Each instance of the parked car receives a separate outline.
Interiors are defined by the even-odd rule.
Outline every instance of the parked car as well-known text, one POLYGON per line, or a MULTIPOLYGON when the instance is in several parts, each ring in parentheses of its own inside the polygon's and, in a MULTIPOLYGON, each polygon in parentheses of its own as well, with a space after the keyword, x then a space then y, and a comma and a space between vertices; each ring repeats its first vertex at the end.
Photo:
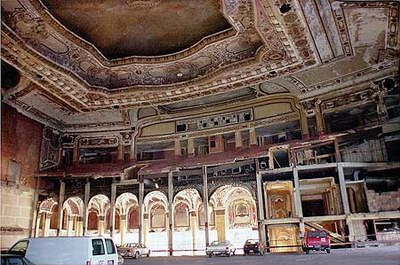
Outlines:
POLYGON ((111 238, 95 237, 46 237, 42 238, 28 238, 20 240, 9 249, 7 253, 14 254, 18 254, 25 257, 33 263, 43 265, 55 265, 88 264, 93 265, 118 264, 118 258, 115 244, 111 238))
POLYGON ((206 253, 210 258, 214 255, 225 255, 230 256, 235 255, 236 248, 227 240, 223 240, 225 241, 213 241, 206 249, 206 253))
POLYGON ((124 259, 119 253, 118 255, 118 265, 123 265, 124 263, 124 259))
POLYGON ((307 253, 305 254, 309 254, 310 250, 325 251, 329 254, 331 249, 330 238, 326 231, 319 230, 315 230, 317 231, 310 231, 306 232, 304 241, 303 246, 303 250, 307 253))
POLYGON ((151 253, 151 250, 147 248, 144 244, 136 243, 126 243, 118 247, 118 252, 121 256, 125 258, 129 257, 137 259, 144 256, 149 257, 151 253))
POLYGON ((261 242, 257 239, 247 239, 245 243, 243 249, 244 255, 248 255, 252 253, 255 254, 257 254, 264 255, 266 251, 266 244, 263 242, 261 242))
POLYGON ((1 254, 1 265, 35 265, 24 257, 24 256, 16 254, 1 254))

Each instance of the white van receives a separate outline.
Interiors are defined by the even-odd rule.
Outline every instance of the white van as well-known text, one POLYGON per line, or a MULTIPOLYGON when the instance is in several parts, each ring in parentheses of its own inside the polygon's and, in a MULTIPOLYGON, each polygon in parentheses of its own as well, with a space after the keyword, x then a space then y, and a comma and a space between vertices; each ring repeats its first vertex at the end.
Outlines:
POLYGON ((11 247, 8 251, 8 253, 18 253, 24 255, 29 260, 35 264, 40 265, 118 265, 118 257, 116 247, 112 239, 100 237, 45 237, 43 238, 29 238, 20 240, 11 247))

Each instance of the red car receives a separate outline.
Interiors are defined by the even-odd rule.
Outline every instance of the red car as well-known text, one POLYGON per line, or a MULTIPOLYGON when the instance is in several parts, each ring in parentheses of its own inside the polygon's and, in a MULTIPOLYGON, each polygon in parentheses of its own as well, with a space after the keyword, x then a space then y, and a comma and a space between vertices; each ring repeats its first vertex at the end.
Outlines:
POLYGON ((310 231, 306 232, 304 241, 303 250, 307 253, 305 254, 309 254, 310 250, 327 251, 325 252, 330 253, 331 245, 330 238, 328 234, 324 231, 316 230, 318 231, 310 231))

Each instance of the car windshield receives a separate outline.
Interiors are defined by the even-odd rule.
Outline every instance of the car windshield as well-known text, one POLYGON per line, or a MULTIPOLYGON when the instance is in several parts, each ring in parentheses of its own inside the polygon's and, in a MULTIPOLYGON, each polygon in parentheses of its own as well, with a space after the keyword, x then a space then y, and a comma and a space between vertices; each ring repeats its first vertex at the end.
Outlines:
POLYGON ((250 239, 246 241, 246 244, 257 244, 258 242, 259 241, 254 239, 250 239))
POLYGON ((228 245, 231 243, 228 241, 213 241, 211 244, 211 246, 224 245, 228 245))
POLYGON ((310 237, 321 237, 319 238, 327 237, 327 236, 326 232, 322 231, 312 231, 308 232, 307 236, 310 237))

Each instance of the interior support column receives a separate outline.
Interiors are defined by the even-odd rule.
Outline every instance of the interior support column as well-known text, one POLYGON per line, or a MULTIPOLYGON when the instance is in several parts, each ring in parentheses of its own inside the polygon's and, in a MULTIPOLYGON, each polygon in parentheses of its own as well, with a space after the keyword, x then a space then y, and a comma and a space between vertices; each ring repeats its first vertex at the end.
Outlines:
POLYGON ((195 154, 194 139, 195 138, 189 137, 188 136, 187 143, 187 151, 189 156, 193 156, 195 154))
POLYGON ((317 100, 315 104, 316 122, 317 128, 317 132, 318 130, 319 135, 324 135, 325 133, 325 124, 323 114, 321 107, 321 101, 319 100, 317 100))
POLYGON ((90 181, 91 180, 87 179, 85 186, 84 204, 83 222, 83 236, 86 236, 87 234, 88 216, 88 205, 90 197, 90 181))
POLYGON ((309 139, 310 134, 309 131, 308 122, 306 112, 304 109, 304 107, 301 107, 300 112, 300 122, 302 137, 303 140, 309 139))
POLYGON ((250 128, 249 131, 249 145, 251 146, 255 146, 259 145, 257 143, 257 137, 255 128, 250 128))
POLYGON ((345 182, 344 170, 342 164, 338 163, 337 167, 339 179, 339 183, 341 194, 344 212, 346 216, 346 223, 348 227, 349 233, 349 240, 352 244, 353 246, 354 238, 354 233, 352 220, 349 219, 350 211, 349 201, 348 199, 346 187, 345 182))
POLYGON ((297 217, 300 219, 299 227, 300 231, 300 237, 302 238, 304 237, 305 229, 303 217, 302 205, 301 200, 301 195, 299 179, 298 170, 297 166, 294 166, 293 169, 293 173, 295 189, 295 208, 297 217))
POLYGON ((99 215, 98 218, 98 232, 100 236, 103 236, 105 231, 104 223, 105 221, 105 216, 103 215, 99 215))
POLYGON ((67 223, 67 236, 72 236, 73 234, 73 228, 74 220, 74 216, 68 216, 67 219, 68 220, 67 223))
POLYGON ((138 200, 139 214, 139 243, 142 244, 144 243, 144 208, 143 204, 144 196, 144 183, 143 181, 139 183, 139 196, 138 200))
POLYGON ((169 215, 168 222, 169 220, 168 240, 168 247, 169 255, 172 256, 173 254, 173 234, 174 230, 173 225, 173 172, 171 171, 169 172, 168 173, 168 201, 169 215))
POLYGON ((241 148, 243 144, 242 143, 242 138, 241 131, 235 131, 235 148, 241 148))
POLYGON ((208 183, 207 170, 207 166, 203 166, 202 168, 203 182, 203 193, 204 211, 205 217, 204 215, 205 225, 205 242, 207 248, 209 245, 209 209, 208 190, 208 183))
POLYGON ((76 220, 75 235, 76 236, 82 236, 83 220, 84 219, 80 216, 77 216, 76 220))
POLYGON ((218 240, 221 241, 226 240, 226 224, 225 209, 217 209, 219 210, 215 210, 215 221, 217 230, 218 240))
POLYGON ((121 214, 120 217, 120 237, 121 241, 120 243, 121 245, 125 243, 126 231, 127 223, 127 219, 126 221, 127 217, 126 214, 121 214))
POLYGON ((45 223, 43 229, 43 237, 47 237, 49 236, 51 220, 52 216, 52 214, 48 213, 46 213, 45 216, 45 223))
POLYGON ((35 238, 39 237, 40 224, 41 218, 41 214, 39 213, 39 209, 38 207, 37 212, 35 226, 34 236, 35 238))
POLYGON ((174 142, 174 155, 177 157, 181 156, 181 146, 180 141, 179 139, 175 139, 174 142))
POLYGON ((58 203, 58 211, 57 216, 58 214, 57 232, 57 236, 60 236, 61 234, 63 218, 63 207, 65 196, 65 182, 62 180, 60 180, 59 200, 58 203))
POLYGON ((143 242, 147 247, 147 237, 149 230, 149 215, 148 213, 144 213, 143 216, 143 242))
POLYGON ((115 215, 116 211, 115 207, 116 199, 116 191, 117 185, 113 183, 111 186, 111 194, 110 209, 111 213, 110 220, 111 218, 110 231, 110 237, 113 238, 114 238, 115 230, 115 215))
POLYGON ((257 160, 256 163, 256 179, 257 191, 258 211, 258 224, 259 236, 260 240, 265 242, 266 240, 266 231, 265 226, 263 222, 265 218, 264 207, 264 205, 262 193, 262 176, 260 172, 259 171, 259 164, 257 160))
POLYGON ((36 228, 37 230, 37 222, 39 210, 38 202, 40 183, 40 176, 37 177, 36 188, 34 192, 34 197, 32 207, 32 213, 31 230, 30 237, 37 237, 36 228))
POLYGON ((197 212, 195 211, 191 211, 190 214, 190 223, 192 235, 192 245, 193 255, 194 255, 196 248, 196 236, 198 227, 197 220, 197 212))

